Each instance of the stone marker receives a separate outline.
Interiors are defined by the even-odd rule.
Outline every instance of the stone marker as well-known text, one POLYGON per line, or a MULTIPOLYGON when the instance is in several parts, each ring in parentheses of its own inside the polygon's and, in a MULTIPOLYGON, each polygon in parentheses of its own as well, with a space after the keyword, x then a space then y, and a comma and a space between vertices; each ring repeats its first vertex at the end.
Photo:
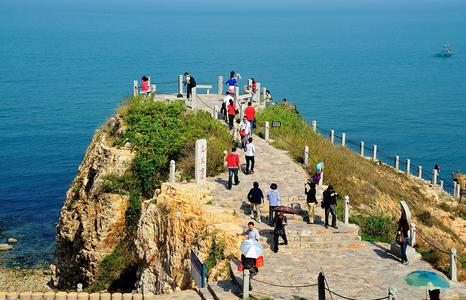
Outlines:
POLYGON ((410 167, 411 169, 410 164, 410 159, 406 159, 406 175, 410 175, 410 167))
POLYGON ((261 92, 261 86, 260 82, 257 82, 256 85, 256 92, 253 97, 253 101, 260 104, 260 94, 261 96, 260 90, 261 92))
POLYGON ((418 178, 422 179, 422 166, 419 165, 418 168, 418 178))
POLYGON ((344 224, 349 224, 349 217, 350 213, 349 208, 349 197, 350 196, 346 195, 344 197, 344 217, 343 215, 344 220, 344 224))
POLYGON ((344 148, 346 145, 346 133, 343 132, 341 138, 341 144, 344 148))
POLYGON ((249 270, 245 269, 243 271, 243 292, 242 299, 249 299, 249 285, 250 277, 249 270))
POLYGON ((314 120, 310 123, 312 124, 312 128, 314 132, 317 132, 317 121, 314 120))
POLYGON ((360 156, 363 157, 364 157, 365 144, 364 141, 361 141, 360 144, 360 156))
POLYGON ((182 96, 183 92, 183 75, 178 75, 178 96, 182 95, 180 96, 182 96))
POLYGON ((377 161, 377 145, 373 145, 372 154, 372 161, 375 161, 373 162, 377 161))
POLYGON ((399 162, 400 158, 397 154, 397 156, 395 156, 395 170, 399 171, 399 162))
POLYGON ((331 129, 330 132, 330 141, 333 145, 334 143, 334 138, 335 134, 333 129, 331 129))
POLYGON ((267 121, 265 122, 265 126, 264 131, 265 129, 264 135, 264 139, 267 143, 269 140, 269 122, 267 121))
POLYGON ((416 240, 416 225, 415 223, 411 223, 410 230, 410 246, 413 247, 415 246, 416 240))
POLYGON ((201 184, 205 183, 206 179, 207 167, 206 162, 207 164, 207 143, 206 139, 200 139, 196 141, 195 146, 195 179, 197 184, 201 184))
POLYGON ((136 80, 134 81, 133 82, 133 96, 136 96, 134 97, 138 96, 138 81, 136 80))

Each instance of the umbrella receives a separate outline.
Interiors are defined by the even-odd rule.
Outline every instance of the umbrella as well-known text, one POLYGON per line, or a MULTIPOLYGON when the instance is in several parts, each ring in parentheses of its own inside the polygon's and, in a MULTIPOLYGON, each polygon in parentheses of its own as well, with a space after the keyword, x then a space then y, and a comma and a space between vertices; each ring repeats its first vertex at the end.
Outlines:
POLYGON ((264 250, 262 245, 254 239, 247 239, 241 243, 240 250, 245 257, 250 258, 257 258, 262 255, 264 250))
POLYGON ((427 289, 431 290, 443 288, 449 288, 450 286, 449 282, 439 275, 437 273, 425 271, 414 271, 407 275, 404 279, 408 285, 417 287, 426 288, 426 299, 427 297, 427 289))
POLYGON ((291 208, 293 207, 283 206, 284 205, 276 207, 272 210, 275 211, 279 211, 285 213, 296 214, 296 213, 295 209, 291 208))

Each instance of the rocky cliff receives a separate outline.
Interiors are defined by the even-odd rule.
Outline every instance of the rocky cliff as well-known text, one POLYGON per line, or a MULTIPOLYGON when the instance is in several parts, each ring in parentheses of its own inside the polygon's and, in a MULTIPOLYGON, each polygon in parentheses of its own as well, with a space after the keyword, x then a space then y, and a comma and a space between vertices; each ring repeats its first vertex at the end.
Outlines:
MULTIPOLYGON (((52 266, 54 286, 65 287, 73 286, 78 282, 90 283, 95 278, 98 268, 98 263, 107 255, 112 252, 121 239, 125 223, 125 213, 128 206, 128 195, 104 193, 102 189, 102 184, 105 177, 111 174, 121 176, 127 171, 134 156, 130 149, 109 147, 106 140, 109 135, 102 130, 98 130, 95 134, 80 166, 76 177, 66 195, 66 199, 60 215, 57 227, 56 246, 56 264, 52 266)), ((115 129, 115 122, 113 118, 110 122, 115 129)))

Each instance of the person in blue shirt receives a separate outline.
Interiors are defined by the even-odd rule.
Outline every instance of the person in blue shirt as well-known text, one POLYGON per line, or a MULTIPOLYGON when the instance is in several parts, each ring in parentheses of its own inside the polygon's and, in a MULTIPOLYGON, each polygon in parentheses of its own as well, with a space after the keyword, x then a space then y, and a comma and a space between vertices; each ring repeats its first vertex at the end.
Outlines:
POLYGON ((227 91, 231 94, 234 94, 235 92, 235 88, 237 85, 237 79, 236 81, 235 77, 233 77, 229 79, 226 83, 227 87, 227 91))

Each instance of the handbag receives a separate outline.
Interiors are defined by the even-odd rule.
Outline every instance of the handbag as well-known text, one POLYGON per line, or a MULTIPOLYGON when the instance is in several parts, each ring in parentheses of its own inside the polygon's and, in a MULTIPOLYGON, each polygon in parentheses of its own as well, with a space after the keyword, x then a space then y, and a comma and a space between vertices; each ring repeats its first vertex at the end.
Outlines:
POLYGON ((402 234, 398 232, 395 239, 397 243, 401 245, 402 243, 403 245, 404 238, 402 234))
POLYGON ((240 264, 238 266, 238 271, 240 271, 240 272, 244 270, 244 267, 241 261, 240 264))
POLYGON ((256 262, 255 267, 258 268, 263 267, 264 265, 264 258, 263 256, 259 256, 256 260, 256 262))

